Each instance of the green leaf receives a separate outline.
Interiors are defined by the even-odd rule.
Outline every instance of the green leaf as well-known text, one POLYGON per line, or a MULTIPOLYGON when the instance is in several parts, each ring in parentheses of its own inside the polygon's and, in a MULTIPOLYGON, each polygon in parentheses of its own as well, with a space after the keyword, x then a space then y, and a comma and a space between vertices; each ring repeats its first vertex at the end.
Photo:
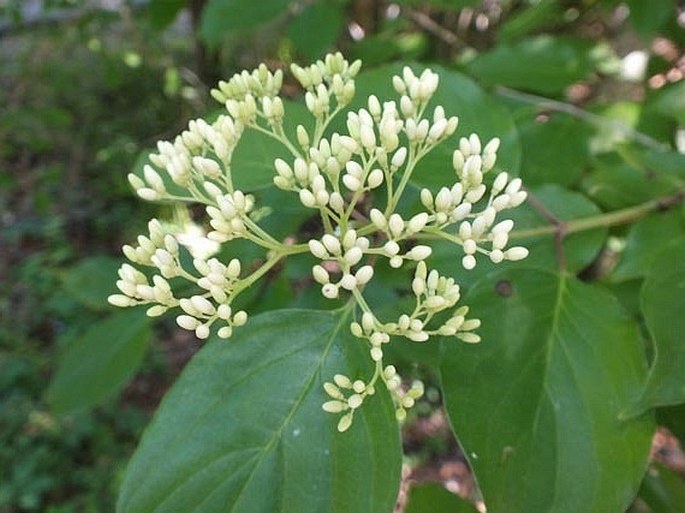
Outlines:
POLYGON ((62 276, 62 291, 83 305, 94 310, 111 310, 111 306, 107 302, 107 297, 112 291, 112 278, 121 264, 120 259, 104 256, 96 256, 83 259, 73 266, 66 270, 62 276))
POLYGON ((339 311, 334 313, 289 310, 257 315, 229 341, 213 339, 194 357, 164 400, 132 460, 124 478, 117 509, 121 513, 163 512, 318 513, 322 512, 391 513, 399 486, 401 455, 397 424, 387 391, 379 389, 357 413, 349 431, 342 434, 336 431, 337 418, 320 408, 326 398, 321 385, 339 371, 354 377, 371 370, 367 350, 349 335, 347 314, 339 311))
POLYGON ((585 170, 589 156, 588 141, 595 130, 590 126, 566 114, 554 114, 542 120, 528 111, 528 115, 517 123, 523 149, 523 159, 521 167, 521 176, 527 186, 532 186, 545 183, 554 183, 566 186, 570 186, 576 183, 585 170))
POLYGON ((450 339, 442 342, 443 356, 441 374, 446 410, 478 480, 488 510, 497 513, 517 512, 576 513, 580 511, 610 513, 622 513, 635 495, 646 466, 654 424, 650 414, 621 421, 621 415, 638 393, 645 374, 645 358, 635 323, 626 318, 615 299, 599 287, 583 283, 565 274, 560 275, 531 269, 513 269, 492 274, 474 286, 463 301, 472 307, 471 315, 482 320, 480 345, 461 344, 450 339))
POLYGON ((141 363, 150 339, 150 321, 142 309, 117 311, 101 321, 92 325, 86 332, 68 343, 58 360, 57 369, 47 391, 47 400, 57 414, 67 414, 94 406, 115 395, 135 372, 141 363))
POLYGON ((685 446, 685 402, 678 405, 667 407, 661 407, 656 410, 657 425, 664 426, 675 436, 679 439, 681 446, 685 446))
POLYGON ((681 476, 672 470, 660 464, 654 464, 649 470, 646 475, 639 493, 639 497, 650 507, 652 513, 681 513, 685 504, 685 482, 681 476))
POLYGON ((639 151, 626 147, 617 152, 603 155, 592 161, 593 172, 582 184, 585 191, 594 201, 609 210, 614 210, 636 205, 651 200, 656 197, 672 194, 685 186, 685 155, 652 151, 639 151))
POLYGON ((578 81, 586 79, 593 70, 593 65, 590 55, 590 45, 586 42, 576 39, 543 35, 527 39, 513 45, 503 44, 499 45, 489 52, 478 56, 466 66, 466 70, 487 86, 501 85, 549 95, 559 95, 570 85, 578 81))
POLYGON ((635 29, 640 35, 649 41, 658 34, 660 29, 670 16, 676 16, 675 4, 674 0, 653 0, 646 2, 643 0, 627 0, 630 16, 629 18, 635 29))
POLYGON ((477 513, 476 508, 470 503, 456 495, 446 490, 443 486, 436 484, 425 484, 421 485, 411 486, 406 507, 405 513, 477 513))
POLYGON ((226 36, 244 33, 268 22, 285 12, 292 0, 263 0, 259 1, 249 0, 209 0, 203 10, 200 22, 199 35, 208 45, 218 45, 226 36))
MULTIPOLYGON (((263 133, 250 129, 245 130, 234 152, 232 160, 232 173, 234 186, 245 191, 250 191, 273 186, 273 178, 275 175, 274 160, 279 157, 291 160, 291 155, 281 142, 263 133)), ((297 124, 303 124, 306 128, 313 123, 311 116, 301 101, 295 102, 284 101, 285 109, 284 130, 291 140, 295 140, 294 135, 297 124)))
POLYGON ((674 239, 685 234, 685 220, 682 212, 676 209, 663 212, 656 212, 641 220, 631 226, 626 237, 625 248, 620 255, 620 260, 616 268, 609 277, 613 281, 622 281, 645 277, 653 257, 666 245, 674 239))
POLYGON ((345 25, 344 3, 327 0, 317 2, 306 7, 288 26, 287 35, 292 41, 299 53, 308 59, 313 60, 320 58, 333 47, 345 25))
POLYGON ((187 5, 188 1, 186 0, 151 0, 147 8, 147 13, 150 24, 153 29, 160 30, 164 29, 172 23, 180 11, 187 5))
POLYGON ((675 119, 681 125, 685 124, 685 82, 681 81, 653 92, 645 104, 645 109, 656 113, 662 116, 675 119))
POLYGON ((640 402, 640 409, 656 406, 666 406, 685 402, 685 382, 682 377, 685 366, 685 344, 683 340, 685 329, 685 238, 681 237, 675 240, 654 257, 641 292, 641 304, 646 323, 654 343, 655 355, 643 396, 640 402))
POLYGON ((539 1, 522 6, 510 16, 506 17, 498 30, 498 38, 502 41, 510 42, 537 30, 554 25, 558 24, 563 21, 563 9, 561 8, 559 0, 539 0, 539 1))

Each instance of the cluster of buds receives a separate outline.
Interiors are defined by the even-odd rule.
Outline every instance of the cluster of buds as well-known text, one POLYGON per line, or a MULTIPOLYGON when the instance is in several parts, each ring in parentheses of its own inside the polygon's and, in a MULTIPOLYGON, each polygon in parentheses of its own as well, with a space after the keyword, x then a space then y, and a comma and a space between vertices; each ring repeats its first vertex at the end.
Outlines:
POLYGON ((339 415, 338 431, 349 429, 355 413, 382 382, 392 398, 399 421, 423 393, 422 383, 405 384, 393 366, 384 363, 385 347, 398 337, 422 344, 434 337, 453 337, 468 343, 479 343, 479 319, 467 318, 468 307, 459 304, 461 293, 453 276, 442 276, 426 264, 432 253, 430 239, 448 241, 461 248, 455 255, 466 271, 475 268, 479 253, 495 263, 526 258, 527 249, 507 246, 514 221, 497 217, 527 199, 520 180, 501 171, 491 180, 486 175, 495 169, 500 140, 495 138, 483 145, 476 134, 459 139, 444 188, 420 191, 420 210, 404 217, 396 210, 419 162, 438 145, 452 137, 458 126, 458 117, 447 117, 443 106, 427 109, 440 81, 437 74, 428 69, 417 75, 408 67, 391 81, 399 97, 382 102, 375 94, 368 97, 364 108, 346 112, 345 130, 332 132, 330 123, 353 99, 360 61, 350 63, 337 53, 306 67, 291 65, 292 74, 305 90, 304 101, 313 118, 312 126, 299 125, 288 135, 284 123, 286 104, 279 96, 283 80, 283 71, 270 72, 263 64, 255 71, 238 73, 211 93, 227 110, 211 124, 198 119, 172 141, 161 141, 141 176, 129 175, 130 183, 142 199, 182 201, 204 205, 211 229, 207 237, 220 244, 244 238, 264 249, 264 259, 251 274, 244 275, 240 260, 195 259, 188 270, 182 266, 177 238, 153 219, 148 236, 139 236, 137 246, 124 246, 124 253, 130 262, 122 266, 117 284, 121 294, 110 295, 110 302, 121 307, 148 304, 148 315, 158 315, 178 306, 177 324, 204 339, 214 330, 225 339, 247 321, 247 312, 233 310, 234 299, 287 256, 308 253, 318 259, 311 272, 325 299, 349 297, 348 308, 360 316, 349 325, 355 343, 366 344, 374 371, 367 379, 336 374, 323 388, 330 399, 323 404, 324 411, 339 415), (240 169, 232 156, 245 130, 257 130, 281 142, 291 156, 275 159, 273 183, 277 188, 296 194, 303 207, 313 210, 320 219, 321 233, 307 241, 279 240, 260 226, 255 196, 234 188, 232 174, 240 169), (378 319, 364 297, 365 288, 374 278, 374 264, 384 258, 392 268, 413 267, 413 277, 406 276, 416 300, 413 308, 386 322, 378 319), (190 281, 196 289, 187 297, 177 298, 168 279, 190 281), (152 268, 152 279, 135 266, 152 268))

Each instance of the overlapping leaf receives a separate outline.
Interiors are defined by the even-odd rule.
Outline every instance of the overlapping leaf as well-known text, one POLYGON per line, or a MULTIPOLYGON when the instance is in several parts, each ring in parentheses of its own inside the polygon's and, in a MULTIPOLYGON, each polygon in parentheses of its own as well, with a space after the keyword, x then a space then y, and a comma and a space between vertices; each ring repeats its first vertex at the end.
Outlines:
POLYGON ((654 361, 651 368, 645 392, 639 405, 643 408, 654 406, 672 405, 685 402, 685 238, 680 237, 667 246, 653 259, 641 292, 642 311, 654 343, 654 361))

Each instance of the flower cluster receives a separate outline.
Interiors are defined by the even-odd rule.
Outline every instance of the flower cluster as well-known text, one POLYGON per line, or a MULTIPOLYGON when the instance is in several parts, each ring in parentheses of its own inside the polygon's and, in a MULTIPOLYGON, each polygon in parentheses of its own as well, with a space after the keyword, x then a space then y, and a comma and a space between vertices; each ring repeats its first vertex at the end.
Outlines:
POLYGON ((288 255, 308 253, 320 261, 312 267, 312 276, 326 299, 347 295, 359 316, 349 327, 354 338, 367 345, 375 370, 367 380, 337 374, 323 388, 330 398, 322 408, 339 416, 338 431, 349 429, 356 410, 374 393, 380 380, 389 391, 399 420, 424 392, 420 381, 406 387, 394 367, 384 363, 384 346, 398 336, 422 344, 433 336, 454 337, 468 343, 477 343, 480 320, 467 318, 468 307, 459 305, 460 288, 453 278, 429 269, 427 261, 432 252, 430 240, 445 240, 461 247, 461 264, 466 271, 475 268, 479 253, 495 263, 526 258, 526 248, 508 246, 513 221, 497 217, 527 199, 520 180, 502 171, 489 180, 486 175, 495 169, 499 140, 495 138, 483 144, 475 133, 460 139, 452 157, 450 179, 440 190, 420 190, 421 210, 403 218, 397 208, 420 160, 455 133, 459 118, 447 116, 442 106, 428 107, 440 81, 438 75, 427 69, 417 76, 408 66, 391 80, 398 98, 382 102, 372 94, 358 110, 347 109, 355 94, 355 78, 361 65, 335 54, 304 68, 293 64, 291 71, 305 91, 305 104, 313 119, 311 126, 297 125, 289 136, 284 125, 287 103, 279 95, 284 73, 272 73, 263 65, 252 72, 238 73, 212 91, 212 96, 227 109, 211 124, 199 118, 173 140, 160 142, 141 176, 129 174, 129 182, 144 200, 174 200, 204 205, 210 229, 207 237, 221 244, 244 238, 263 248, 266 256, 260 267, 246 274, 236 257, 225 264, 215 258, 195 258, 190 269, 182 267, 177 239, 153 219, 148 236, 140 236, 136 245, 122 248, 130 263, 121 266, 119 292, 108 299, 117 306, 149 305, 148 315, 159 315, 174 307, 181 308, 176 323, 205 339, 215 327, 219 337, 227 338, 248 320, 246 312, 233 310, 234 299, 288 255), (279 241, 260 226, 253 196, 233 187, 233 154, 245 130, 256 130, 283 143, 290 156, 275 159, 273 182, 278 189, 295 193, 304 208, 311 209, 320 220, 321 235, 298 243, 279 241), (412 267, 411 289, 415 297, 413 308, 388 321, 379 319, 364 298, 364 288, 374 279, 374 264, 384 258, 392 268, 412 267), (175 298, 169 280, 189 280, 197 289, 189 297, 175 298), (347 108, 345 131, 333 132, 330 122, 347 108), (133 265, 152 268, 151 279, 133 265))

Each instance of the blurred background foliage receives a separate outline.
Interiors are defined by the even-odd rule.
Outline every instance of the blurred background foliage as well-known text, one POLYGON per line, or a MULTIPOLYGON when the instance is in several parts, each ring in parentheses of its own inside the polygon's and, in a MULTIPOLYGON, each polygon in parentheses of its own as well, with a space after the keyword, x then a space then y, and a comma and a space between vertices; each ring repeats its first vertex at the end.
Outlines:
MULTIPOLYGON (((541 198, 558 207, 561 220, 629 207, 657 198, 673 198, 662 213, 654 213, 629 226, 581 233, 566 240, 567 267, 587 279, 602 281, 635 317, 639 311, 638 293, 655 253, 685 233, 685 214, 681 204, 685 177, 685 6, 675 0, 263 0, 0 0, 0 512, 111 512, 122 470, 159 399, 199 344, 167 323, 155 329, 141 313, 115 312, 105 304, 118 265, 120 246, 142 230, 151 214, 177 226, 191 238, 201 239, 190 212, 148 205, 133 198, 124 175, 142 164, 141 156, 160 139, 173 137, 191 118, 215 111, 207 91, 215 81, 262 62, 285 69, 292 62, 306 63, 338 48, 350 59, 362 58, 366 70, 398 62, 428 63, 464 74, 443 79, 440 102, 451 104, 450 87, 460 89, 471 102, 448 109, 484 127, 486 135, 503 137, 503 160, 541 198)), ((632 512, 683 512, 685 461, 663 458, 649 471, 632 512)), ((289 305, 318 306, 317 300, 296 283, 307 264, 295 262, 247 299, 263 309, 289 305)), ((428 485, 411 490, 407 512, 474 510, 439 487, 428 485)), ((454 442, 430 443, 412 453, 415 424, 409 424, 405 444, 414 459, 441 459, 454 442)), ((658 422, 683 441, 683 407, 659 409, 658 422)), ((360 94, 388 79, 385 67, 359 84, 360 94)), ((541 266, 556 264, 552 245, 538 252, 541 266)), ((284 87, 290 97, 299 94, 292 81, 284 87)), ((430 166, 419 178, 430 184, 430 166)), ((429 390, 427 403, 439 401, 429 390)))

